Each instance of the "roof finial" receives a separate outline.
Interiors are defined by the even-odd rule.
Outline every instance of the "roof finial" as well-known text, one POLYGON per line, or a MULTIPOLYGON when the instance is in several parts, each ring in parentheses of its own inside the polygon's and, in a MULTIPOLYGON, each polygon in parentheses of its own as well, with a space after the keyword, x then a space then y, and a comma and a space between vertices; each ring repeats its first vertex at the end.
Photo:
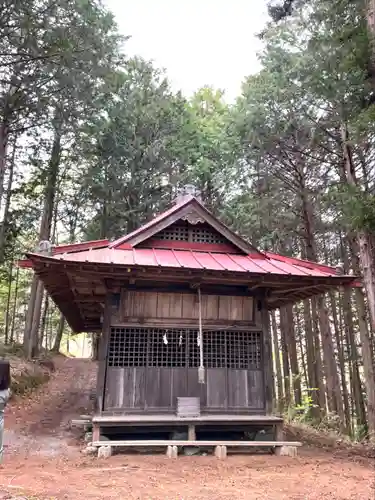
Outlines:
POLYGON ((181 203, 187 199, 185 198, 191 197, 195 197, 198 201, 202 202, 201 196, 201 192, 193 185, 191 184, 187 184, 178 189, 178 190, 175 202, 177 204, 181 203))
POLYGON ((35 249, 35 253, 50 255, 52 254, 52 244, 47 240, 43 240, 39 242, 37 248, 35 249))

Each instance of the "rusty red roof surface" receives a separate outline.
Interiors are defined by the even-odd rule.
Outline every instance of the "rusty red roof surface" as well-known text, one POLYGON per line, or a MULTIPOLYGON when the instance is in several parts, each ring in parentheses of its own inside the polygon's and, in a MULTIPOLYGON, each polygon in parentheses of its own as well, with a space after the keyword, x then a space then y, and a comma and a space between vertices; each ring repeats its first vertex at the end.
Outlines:
MULTIPOLYGON (((109 239, 104 239, 100 240, 96 240, 85 242, 72 243, 68 244, 64 244, 52 247, 52 256, 64 253, 73 253, 96 248, 101 248, 108 247, 109 243, 109 239)), ((31 261, 28 259, 18 260, 19 267, 24 268, 28 268, 32 267, 31 261)))
POLYGON ((224 272, 235 272, 270 275, 268 274, 295 276, 326 277, 339 276, 335 268, 311 262, 270 253, 266 253, 263 258, 256 254, 244 255, 225 253, 215 253, 199 251, 147 248, 136 248, 121 250, 107 247, 74 252, 67 252, 63 253, 57 252, 49 258, 59 261, 105 264, 134 267, 132 266, 196 269, 224 272))
MULTIPOLYGON (((166 211, 136 230, 112 242, 108 240, 99 240, 54 247, 50 256, 42 256, 57 261, 90 263, 97 264, 109 264, 113 266, 177 268, 223 272, 247 273, 261 275, 270 275, 323 278, 340 276, 335 268, 317 263, 260 251, 237 236, 219 221, 193 196, 188 196, 181 202, 176 204, 166 211), (237 239, 233 245, 212 245, 204 243, 179 242, 169 241, 160 246, 157 242, 151 239, 160 226, 160 221, 169 224, 188 211, 194 210, 210 224, 216 227, 219 232, 223 231, 225 237, 233 234, 237 239), (145 237, 150 246, 142 248, 138 246, 139 242, 143 242, 145 237), (236 243, 241 247, 240 252, 236 252, 236 243), (137 238, 142 233, 142 239, 137 238)), ((29 259, 18 262, 21 267, 33 267, 32 261, 38 259, 39 254, 28 253, 29 259)))

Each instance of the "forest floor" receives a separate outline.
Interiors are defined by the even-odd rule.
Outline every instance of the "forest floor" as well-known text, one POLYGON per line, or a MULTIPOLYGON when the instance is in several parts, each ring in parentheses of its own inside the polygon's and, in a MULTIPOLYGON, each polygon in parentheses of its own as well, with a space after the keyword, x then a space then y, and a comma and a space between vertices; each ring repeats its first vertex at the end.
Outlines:
POLYGON ((87 499, 192 500, 305 500, 336 499, 375 500, 375 471, 373 459, 352 456, 348 453, 325 451, 312 447, 302 447, 298 458, 278 457, 273 455, 229 456, 227 460, 220 461, 212 456, 180 457, 176 460, 167 459, 164 455, 147 456, 137 455, 116 455, 107 460, 84 456, 80 452, 82 444, 69 427, 69 420, 91 410, 90 393, 95 384, 96 374, 95 364, 88 360, 70 359, 58 356, 55 360, 56 371, 52 374, 49 381, 27 397, 17 398, 9 404, 6 413, 5 451, 4 464, 0 468, 0 499, 57 500, 67 499, 76 500, 81 497, 87 499))

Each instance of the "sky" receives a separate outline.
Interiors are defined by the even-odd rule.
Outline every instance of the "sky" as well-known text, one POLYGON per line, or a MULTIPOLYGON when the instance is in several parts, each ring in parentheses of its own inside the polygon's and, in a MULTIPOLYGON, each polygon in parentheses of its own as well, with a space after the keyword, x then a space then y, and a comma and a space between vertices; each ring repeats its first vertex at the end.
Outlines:
POLYGON ((259 70, 260 66, 257 60, 257 53, 261 47, 261 43, 256 37, 267 21, 266 0, 132 0, 103 0, 108 8, 114 13, 122 34, 131 36, 125 47, 128 56, 138 55, 148 60, 154 60, 155 66, 165 69, 174 90, 181 90, 187 97, 202 86, 209 85, 224 90, 228 101, 233 101, 240 91, 242 82, 245 77, 259 70))

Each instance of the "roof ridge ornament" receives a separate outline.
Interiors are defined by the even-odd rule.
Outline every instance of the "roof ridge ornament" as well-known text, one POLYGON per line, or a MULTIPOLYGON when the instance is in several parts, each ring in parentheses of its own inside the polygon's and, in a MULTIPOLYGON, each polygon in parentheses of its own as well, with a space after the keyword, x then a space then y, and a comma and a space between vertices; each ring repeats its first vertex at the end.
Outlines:
POLYGON ((201 191, 192 184, 187 184, 177 189, 177 195, 175 201, 176 204, 179 204, 183 202, 188 198, 193 197, 197 199, 201 204, 202 202, 201 191))
POLYGON ((41 240, 38 244, 36 248, 35 252, 41 254, 52 255, 52 244, 47 240, 41 240))
POLYGON ((195 225, 199 223, 203 223, 206 221, 196 213, 194 209, 191 209, 185 216, 181 217, 181 220, 187 221, 189 223, 193 225, 195 225))

